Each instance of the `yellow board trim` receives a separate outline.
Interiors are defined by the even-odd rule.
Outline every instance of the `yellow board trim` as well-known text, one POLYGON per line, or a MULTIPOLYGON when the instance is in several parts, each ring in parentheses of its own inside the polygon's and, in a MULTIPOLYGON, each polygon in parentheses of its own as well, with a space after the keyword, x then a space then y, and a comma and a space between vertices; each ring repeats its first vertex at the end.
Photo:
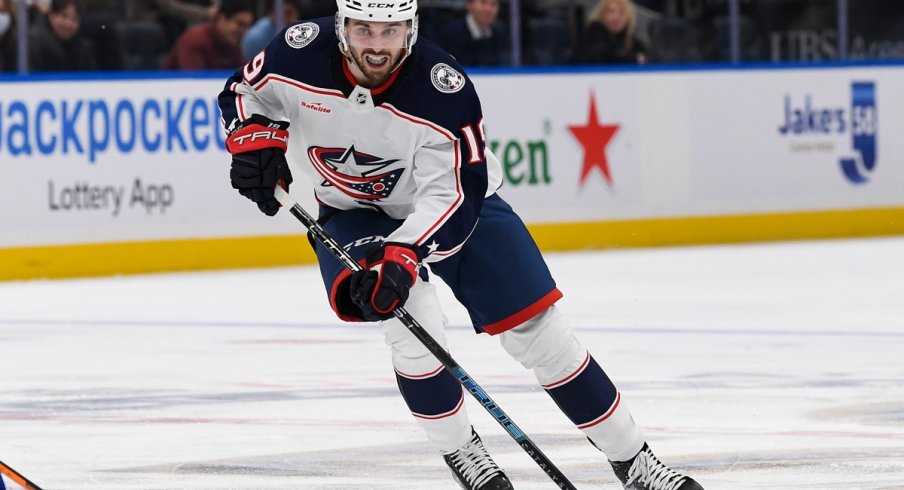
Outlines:
POLYGON ((694 217, 533 225, 529 227, 539 246, 546 251, 573 251, 579 249, 588 249, 716 244, 791 240, 864 237, 904 234, 904 207, 869 209, 694 217))
POLYGON ((0 280, 44 278, 63 278, 161 272, 188 271, 233 268, 278 266, 292 264, 311 263, 315 261, 314 253, 305 235, 290 235, 241 238, 226 238, 87 244, 0 249, 0 280))
MULTIPOLYGON (((540 247, 545 251, 567 251, 610 248, 663 246, 876 236, 904 234, 904 207, 851 210, 673 218, 545 224, 528 226, 540 247)), ((65 278, 108 275, 312 264, 316 259, 305 235, 153 241, 30 247, 0 249, 0 280, 15 280, 41 278, 65 278)))

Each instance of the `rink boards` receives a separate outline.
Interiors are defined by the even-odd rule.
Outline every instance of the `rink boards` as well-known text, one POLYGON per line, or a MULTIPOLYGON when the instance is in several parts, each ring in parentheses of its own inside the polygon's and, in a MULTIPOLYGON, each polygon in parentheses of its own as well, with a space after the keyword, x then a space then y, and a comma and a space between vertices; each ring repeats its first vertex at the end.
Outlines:
MULTIPOLYGON (((904 86, 904 65, 735 69, 653 69, 641 71, 548 71, 482 72, 472 76, 483 103, 487 143, 502 163, 506 181, 501 193, 526 220, 544 250, 560 250, 896 234, 904 233, 904 122, 904 96, 895 88, 904 86)), ((285 213, 269 219, 229 187, 227 156, 215 101, 225 75, 169 76, 152 74, 109 77, 4 79, 0 106, 0 279, 73 276, 291 264, 314 261, 296 221, 285 213)), ((310 188, 296 182, 292 192, 311 209, 310 188)))

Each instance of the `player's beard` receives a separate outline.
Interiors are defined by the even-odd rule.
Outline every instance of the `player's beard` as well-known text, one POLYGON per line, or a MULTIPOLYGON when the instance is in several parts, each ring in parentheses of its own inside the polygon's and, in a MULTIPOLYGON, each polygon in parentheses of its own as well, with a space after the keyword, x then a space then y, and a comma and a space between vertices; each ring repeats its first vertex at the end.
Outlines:
POLYGON ((395 69, 401 61, 404 49, 386 49, 376 50, 368 48, 358 51, 355 47, 350 47, 349 51, 356 66, 361 72, 365 78, 367 82, 359 83, 368 88, 376 88, 387 82, 395 69), (386 60, 378 65, 371 62, 384 59, 386 60))

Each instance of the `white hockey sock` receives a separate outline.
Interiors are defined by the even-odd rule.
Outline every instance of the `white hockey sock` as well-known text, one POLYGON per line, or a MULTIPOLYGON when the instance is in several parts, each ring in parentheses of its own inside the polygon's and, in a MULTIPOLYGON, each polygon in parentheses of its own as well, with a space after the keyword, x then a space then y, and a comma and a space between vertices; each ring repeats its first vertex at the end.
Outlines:
MULTIPOLYGON (((561 314, 553 306, 519 326, 500 335, 500 340, 506 351, 528 369, 532 369, 541 385, 546 387, 551 385, 564 386, 588 361, 588 352, 575 337, 561 314)), ((618 394, 610 409, 600 417, 599 422, 593 422, 580 430, 612 461, 622 461, 632 458, 641 448, 645 439, 618 394)))
POLYGON ((621 398, 620 392, 614 408, 605 420, 593 426, 581 430, 606 456, 610 461, 626 461, 635 456, 642 449, 644 442, 644 437, 621 398))
POLYGON ((428 419, 416 417, 417 422, 425 432, 433 445, 443 454, 449 454, 463 447, 471 439, 471 427, 464 403, 462 403, 459 410, 452 415, 437 419, 428 419))
MULTIPOLYGON (((439 389, 442 396, 438 397, 449 402, 441 402, 450 409, 442 413, 417 413, 412 410, 413 415, 435 447, 444 453, 455 451, 467 443, 471 436, 471 427, 464 404, 464 392, 459 384, 446 382, 437 387, 431 380, 436 381, 439 376, 450 376, 429 350, 395 317, 380 323, 387 344, 392 350, 392 365, 407 387, 409 407, 418 404, 414 399, 423 400, 433 394, 430 390, 439 389), (422 391, 418 385, 422 382, 429 386, 422 391), (461 402, 456 404, 459 398, 461 392, 461 402)), ((443 330, 447 321, 440 307, 434 287, 418 278, 404 307, 442 347, 447 348, 443 330)))

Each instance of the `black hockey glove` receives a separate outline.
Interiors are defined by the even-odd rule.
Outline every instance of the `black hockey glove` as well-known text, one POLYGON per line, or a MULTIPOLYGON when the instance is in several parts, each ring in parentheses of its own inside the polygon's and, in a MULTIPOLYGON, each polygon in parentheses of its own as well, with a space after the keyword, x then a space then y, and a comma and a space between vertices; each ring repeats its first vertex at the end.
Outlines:
POLYGON ((353 303, 361 309, 363 319, 370 321, 378 321, 393 317, 392 311, 399 306, 403 306, 408 298, 410 289, 416 280, 421 260, 416 249, 408 244, 389 242, 367 254, 364 269, 353 273, 350 279, 349 291, 353 303))
POLYGON ((230 176, 232 187, 238 190, 240 194, 257 203, 260 210, 269 216, 275 215, 280 206, 274 195, 274 189, 278 182, 287 190, 292 181, 291 173, 285 157, 288 139, 289 122, 276 122, 256 113, 244 121, 227 139, 226 146, 232 157, 230 176))

